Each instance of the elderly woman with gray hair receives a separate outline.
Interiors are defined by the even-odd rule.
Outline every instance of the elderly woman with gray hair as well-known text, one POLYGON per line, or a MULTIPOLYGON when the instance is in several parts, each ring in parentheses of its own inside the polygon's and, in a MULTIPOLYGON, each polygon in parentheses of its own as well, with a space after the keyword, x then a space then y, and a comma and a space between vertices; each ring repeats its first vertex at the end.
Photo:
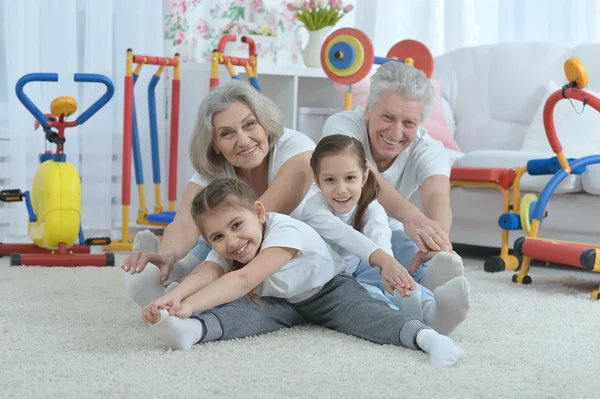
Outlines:
MULTIPOLYGON (((441 303, 454 302, 454 312, 461 313, 455 318, 461 322, 466 317, 469 306, 469 286, 464 279, 453 279, 464 274, 462 259, 453 252, 449 237, 452 221, 450 202, 450 181, 451 161, 442 143, 432 138, 420 124, 426 120, 433 109, 434 95, 433 86, 422 71, 399 62, 388 62, 378 68, 371 80, 366 109, 358 107, 353 110, 339 112, 327 119, 323 129, 322 137, 337 134, 344 134, 358 139, 364 146, 368 165, 377 178, 382 190, 379 201, 389 216, 389 223, 392 230, 392 249, 396 260, 409 270, 415 281, 434 292, 437 301, 441 303), (424 214, 407 200, 419 190, 424 214), (448 288, 445 296, 441 290, 435 290, 451 280, 457 281, 460 286, 448 288)), ((376 296, 393 307, 392 295, 386 295, 382 279, 377 270, 367 266, 361 270, 357 270, 354 275, 359 282, 379 287, 382 293, 376 296)))
POLYGON ((126 285, 133 300, 143 307, 165 292, 165 286, 187 275, 203 261, 211 248, 202 238, 191 215, 191 204, 195 196, 212 181, 221 177, 236 177, 247 183, 260 199, 267 211, 298 217, 307 198, 316 191, 309 162, 315 144, 309 137, 290 129, 284 128, 282 114, 274 103, 245 82, 231 81, 210 91, 201 104, 189 148, 191 163, 196 171, 187 185, 174 221, 166 227, 162 242, 148 230, 138 233, 134 241, 133 252, 125 261, 122 267, 126 272, 126 285))

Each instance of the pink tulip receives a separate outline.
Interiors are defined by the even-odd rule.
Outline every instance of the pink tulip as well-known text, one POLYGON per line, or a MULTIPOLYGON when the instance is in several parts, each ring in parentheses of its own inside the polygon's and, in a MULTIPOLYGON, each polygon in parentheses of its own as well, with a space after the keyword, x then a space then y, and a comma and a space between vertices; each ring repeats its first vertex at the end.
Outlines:
POLYGON ((288 3, 287 6, 288 10, 293 11, 295 11, 295 7, 290 3, 288 3))
POLYGON ((355 7, 351 4, 348 5, 343 9, 344 13, 348 13, 355 7))
POLYGON ((305 10, 309 10, 309 3, 307 0, 304 4, 304 8, 305 10))
POLYGON ((317 0, 310 0, 310 8, 316 9, 317 7, 318 9, 318 5, 317 0))

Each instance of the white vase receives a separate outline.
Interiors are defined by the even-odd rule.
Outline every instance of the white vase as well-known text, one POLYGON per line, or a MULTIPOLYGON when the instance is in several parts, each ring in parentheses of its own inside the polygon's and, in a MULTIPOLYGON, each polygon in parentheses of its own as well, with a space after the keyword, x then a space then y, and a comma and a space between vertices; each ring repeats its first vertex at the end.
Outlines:
POLYGON ((303 25, 296 27, 296 36, 297 38, 299 28, 305 28, 308 32, 308 40, 305 47, 304 45, 302 50, 303 60, 306 67, 321 68, 321 61, 320 59, 321 49, 325 40, 331 32, 332 27, 328 26, 315 31, 309 30, 303 25))

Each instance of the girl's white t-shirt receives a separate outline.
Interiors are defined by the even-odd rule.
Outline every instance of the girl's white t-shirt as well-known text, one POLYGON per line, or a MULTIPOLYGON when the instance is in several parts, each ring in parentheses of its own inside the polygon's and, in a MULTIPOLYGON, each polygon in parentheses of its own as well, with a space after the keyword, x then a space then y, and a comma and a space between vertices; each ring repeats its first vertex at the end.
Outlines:
POLYGON ((329 245, 342 257, 349 267, 349 271, 354 273, 361 259, 367 264, 372 253, 380 248, 393 257, 391 242, 392 231, 388 224, 388 216, 381 204, 376 200, 370 203, 361 222, 361 232, 353 228, 356 205, 350 212, 343 214, 336 214, 331 206, 325 200, 320 191, 308 199, 302 213, 302 220, 314 228, 329 245))
MULTIPOLYGON (((308 299, 321 290, 323 286, 338 274, 350 274, 343 260, 321 237, 313 228, 301 221, 286 215, 268 212, 266 218, 266 227, 261 246, 259 252, 268 248, 277 247, 289 248, 298 250, 295 256, 279 270, 254 289, 254 293, 262 297, 268 296, 284 298, 290 302, 295 303, 308 299)), ((208 254, 206 261, 211 261, 220 265, 226 273, 232 271, 233 263, 220 255, 213 249, 208 254)))
MULTIPOLYGON (((283 136, 276 142, 273 149, 269 160, 268 177, 268 184, 271 184, 284 164, 291 158, 304 152, 315 150, 315 143, 307 136, 295 130, 285 128, 283 136)), ((307 199, 318 191, 318 187, 313 183, 306 196, 294 211, 289 215, 293 217, 299 218, 307 199)), ((211 182, 203 177, 196 171, 189 181, 205 187, 211 182)), ((234 169, 230 163, 225 162, 225 174, 221 177, 236 177, 234 169)))
MULTIPOLYGON (((378 173, 407 200, 414 194, 428 177, 435 175, 450 176, 452 164, 448 152, 440 141, 433 139, 422 126, 419 126, 415 139, 406 149, 399 154, 392 165, 386 171, 378 173)), ((338 112, 327 119, 323 128, 322 137, 338 134, 344 134, 358 139, 364 147, 367 160, 377 167, 370 149, 369 138, 365 116, 365 110, 360 106, 352 110, 338 112)), ((402 229, 402 223, 389 216, 390 227, 394 230, 402 229)))

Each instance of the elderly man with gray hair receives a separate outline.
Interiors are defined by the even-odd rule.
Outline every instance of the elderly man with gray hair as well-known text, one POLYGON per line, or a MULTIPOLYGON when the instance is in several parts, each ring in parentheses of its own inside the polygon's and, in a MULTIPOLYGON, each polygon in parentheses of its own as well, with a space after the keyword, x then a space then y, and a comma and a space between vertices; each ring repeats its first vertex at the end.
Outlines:
MULTIPOLYGON (((395 259, 410 271, 415 280, 432 291, 456 277, 465 274, 461 258, 453 252, 449 237, 452 221, 449 178, 451 167, 451 161, 442 143, 430 137, 427 132, 420 124, 427 119, 433 109, 434 93, 433 86, 422 71, 400 62, 388 62, 378 68, 372 77, 366 108, 357 107, 353 110, 343 111, 329 117, 324 126, 322 137, 337 134, 345 134, 360 140, 364 147, 369 166, 376 175, 382 189, 379 201, 387 212, 392 230, 392 245, 395 259), (419 190, 425 214, 407 200, 419 190)), ((361 282, 380 285, 383 300, 384 287, 377 269, 368 267, 354 275, 361 282)), ((464 285, 455 288, 459 297, 468 300, 462 307, 467 316, 469 287, 464 285)))

